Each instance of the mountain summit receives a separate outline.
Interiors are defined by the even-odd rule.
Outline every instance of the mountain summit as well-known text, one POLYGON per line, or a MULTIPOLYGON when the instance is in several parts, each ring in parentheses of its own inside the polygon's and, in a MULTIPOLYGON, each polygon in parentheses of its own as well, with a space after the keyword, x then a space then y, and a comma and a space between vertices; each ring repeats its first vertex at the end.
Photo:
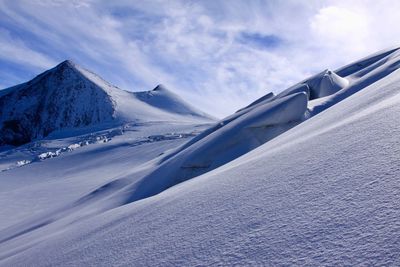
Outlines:
POLYGON ((95 126, 102 127, 133 121, 147 122, 152 121, 210 121, 212 117, 192 107, 178 96, 161 86, 151 91, 135 93, 122 90, 112 85, 93 73, 81 67, 70 60, 66 60, 55 67, 39 75, 28 82, 0 91, 0 144, 20 145, 46 136, 55 131, 95 126))
POLYGON ((138 92, 133 93, 137 98, 153 107, 168 111, 173 113, 185 115, 189 115, 197 117, 198 116, 207 118, 211 118, 210 116, 186 103, 182 98, 168 89, 164 85, 160 84, 150 91, 138 92))

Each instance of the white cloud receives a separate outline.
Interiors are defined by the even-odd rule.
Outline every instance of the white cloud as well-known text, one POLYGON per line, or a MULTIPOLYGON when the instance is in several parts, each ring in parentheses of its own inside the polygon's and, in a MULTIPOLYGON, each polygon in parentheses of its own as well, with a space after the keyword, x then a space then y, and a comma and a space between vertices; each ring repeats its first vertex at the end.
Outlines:
POLYGON ((368 40, 369 28, 370 28, 367 14, 361 9, 353 10, 346 8, 334 6, 329 6, 321 9, 318 12, 311 20, 311 25, 312 33, 315 34, 315 38, 321 42, 332 48, 339 47, 354 49, 360 49, 364 50, 367 45, 365 42, 368 40))
POLYGON ((36 67, 42 70, 53 66, 56 62, 49 57, 30 48, 25 44, 21 40, 12 38, 8 32, 0 29, 0 58, 14 63, 26 65, 36 67))

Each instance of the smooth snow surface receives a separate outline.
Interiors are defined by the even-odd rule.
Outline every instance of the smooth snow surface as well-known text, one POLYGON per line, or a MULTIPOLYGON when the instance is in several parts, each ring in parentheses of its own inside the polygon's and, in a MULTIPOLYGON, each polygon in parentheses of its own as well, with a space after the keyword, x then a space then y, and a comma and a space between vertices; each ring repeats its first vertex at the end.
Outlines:
POLYGON ((72 138, 51 139, 36 146, 31 143, 16 149, 7 147, 0 151, 1 162, 7 170, 0 172, 0 199, 2 207, 0 211, 0 265, 5 266, 205 266, 294 266, 400 266, 400 185, 398 180, 400 176, 400 120, 400 54, 397 49, 384 51, 335 71, 326 71, 304 80, 277 95, 267 95, 203 131, 208 126, 195 123, 161 122, 130 124, 106 131, 102 130, 72 138), (36 161, 21 155, 49 155, 43 153, 61 150, 56 157, 36 161))
POLYGON ((1 160, 5 166, 0 171, 1 186, 0 191, 0 202, 3 206, 0 210, 0 218, 7 218, 7 220, 0 220, 0 232, 3 227, 11 225, 29 217, 59 206, 63 206, 67 203, 72 202, 103 185, 114 180, 132 173, 146 169, 146 164, 155 159, 168 150, 176 147, 196 135, 207 126, 187 124, 165 123, 161 125, 157 123, 138 124, 126 125, 122 130, 118 128, 65 139, 44 140, 12 150, 0 154, 1 160), (24 165, 19 165, 18 162, 24 162, 24 165), (52 157, 43 157, 50 154, 52 157))

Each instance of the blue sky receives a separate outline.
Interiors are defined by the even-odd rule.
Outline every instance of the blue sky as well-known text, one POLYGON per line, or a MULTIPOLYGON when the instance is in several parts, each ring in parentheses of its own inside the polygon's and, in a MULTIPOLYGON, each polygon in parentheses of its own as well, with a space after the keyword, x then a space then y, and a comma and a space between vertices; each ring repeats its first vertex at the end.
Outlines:
POLYGON ((20 1, 14 0, 0 0, 0 89, 26 81, 66 59, 71 59, 75 62, 95 72, 110 82, 125 90, 136 91, 149 90, 162 83, 196 106, 211 114, 221 117, 229 114, 270 91, 278 92, 312 74, 327 68, 335 68, 381 49, 398 45, 400 36, 400 18, 395 10, 400 10, 400 1, 385 0, 379 1, 277 1, 236 0, 224 1, 157 1, 35 0, 20 1))

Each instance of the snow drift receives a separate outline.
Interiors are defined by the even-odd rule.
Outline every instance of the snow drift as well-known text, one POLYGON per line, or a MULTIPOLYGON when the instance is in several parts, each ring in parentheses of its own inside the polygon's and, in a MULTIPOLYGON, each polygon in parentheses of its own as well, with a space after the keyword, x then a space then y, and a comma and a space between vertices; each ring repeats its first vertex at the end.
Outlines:
POLYGON ((185 145, 172 155, 168 155, 160 166, 152 173, 143 178, 141 182, 135 184, 126 190, 131 193, 127 202, 135 201, 159 193, 167 188, 193 177, 197 176, 220 166, 240 156, 257 147, 297 124, 303 119, 307 106, 307 94, 300 92, 253 108, 253 110, 243 114, 235 119, 224 124, 220 122, 220 128, 214 127, 212 132, 206 131, 207 135, 203 134, 189 142, 189 146, 185 145))
POLYGON ((309 79, 306 83, 310 89, 310 100, 323 97, 331 95, 337 92, 345 87, 349 84, 349 81, 341 77, 334 72, 329 70, 326 70, 321 73, 309 79))

